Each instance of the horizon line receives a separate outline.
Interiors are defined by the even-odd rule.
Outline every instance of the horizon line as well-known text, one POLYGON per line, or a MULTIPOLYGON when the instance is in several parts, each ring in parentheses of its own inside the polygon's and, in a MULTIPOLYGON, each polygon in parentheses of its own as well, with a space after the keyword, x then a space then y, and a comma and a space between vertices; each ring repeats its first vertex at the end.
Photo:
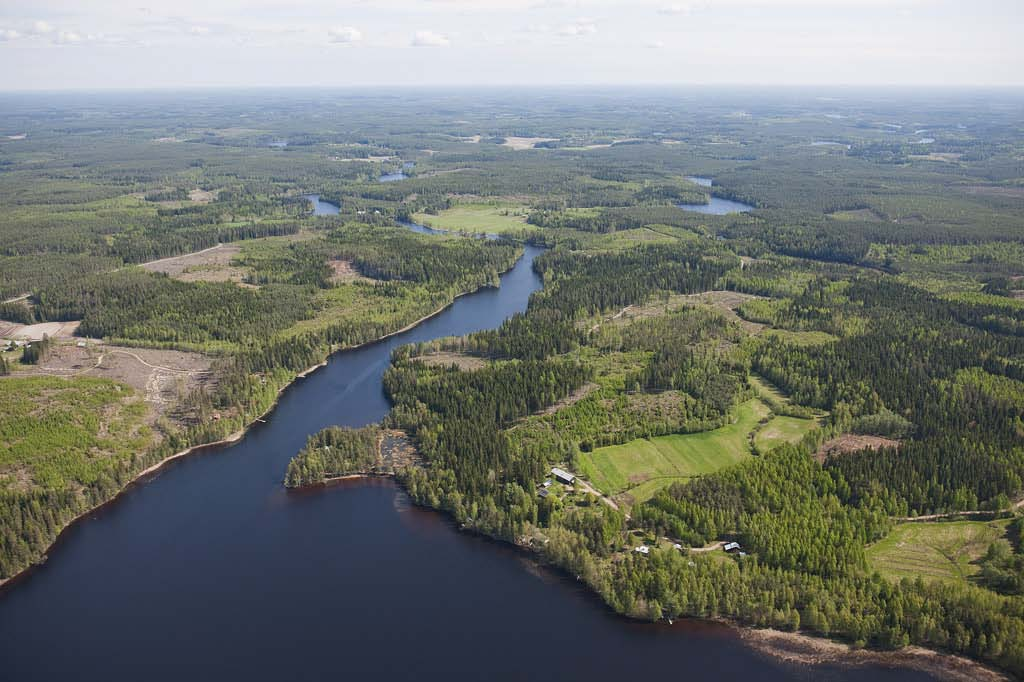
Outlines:
POLYGON ((491 91, 510 88, 518 90, 551 90, 555 89, 592 90, 619 88, 634 90, 647 90, 657 88, 686 89, 711 89, 802 90, 806 89, 857 90, 886 90, 898 88, 937 91, 995 90, 1004 91, 1024 90, 1024 82, 1015 84, 985 84, 953 83, 947 84, 894 82, 864 83, 810 83, 674 82, 630 83, 622 82, 594 83, 562 83, 540 84, 523 82, 519 83, 415 84, 334 84, 330 85, 298 84, 225 85, 209 84, 183 85, 157 85, 142 87, 130 87, 5 88, 0 85, 0 95, 16 94, 103 93, 136 93, 186 91, 323 90, 484 90, 491 91))

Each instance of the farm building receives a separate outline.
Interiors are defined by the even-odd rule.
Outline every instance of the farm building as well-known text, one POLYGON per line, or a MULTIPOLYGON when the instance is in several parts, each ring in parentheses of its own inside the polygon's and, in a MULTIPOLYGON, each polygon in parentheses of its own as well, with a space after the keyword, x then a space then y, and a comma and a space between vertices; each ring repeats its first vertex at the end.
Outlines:
POLYGON ((564 484, 571 484, 575 481, 576 476, 570 472, 564 470, 557 467, 553 467, 551 472, 555 479, 564 484))

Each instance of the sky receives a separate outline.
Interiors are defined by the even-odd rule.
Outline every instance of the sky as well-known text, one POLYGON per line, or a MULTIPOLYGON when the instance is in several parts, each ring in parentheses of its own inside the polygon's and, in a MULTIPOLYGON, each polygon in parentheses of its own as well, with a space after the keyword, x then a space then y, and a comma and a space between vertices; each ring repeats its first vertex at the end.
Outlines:
POLYGON ((603 85, 628 84, 1024 86, 1024 0, 0 0, 0 90, 125 89, 286 86, 342 87, 347 86, 603 85))

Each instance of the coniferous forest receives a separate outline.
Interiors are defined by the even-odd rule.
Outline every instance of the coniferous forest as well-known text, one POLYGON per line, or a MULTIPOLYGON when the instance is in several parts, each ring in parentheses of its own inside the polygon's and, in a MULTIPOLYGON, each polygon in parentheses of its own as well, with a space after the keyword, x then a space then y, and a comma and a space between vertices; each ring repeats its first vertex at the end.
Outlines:
POLYGON ((139 473, 186 449, 236 435, 271 410, 282 389, 330 356, 412 327, 469 292, 503 286, 501 277, 529 252, 538 285, 525 307, 494 328, 396 347, 382 379, 391 410, 381 422, 312 432, 280 478, 290 490, 356 474, 382 474, 382 450, 392 437, 414 450, 395 475, 411 501, 446 513, 462 528, 514 544, 592 588, 613 611, 643 620, 706 618, 835 639, 854 647, 893 650, 916 644, 1024 676, 1024 119, 1021 100, 1004 92, 998 106, 970 93, 836 101, 806 97, 697 99, 639 90, 630 101, 584 96, 510 102, 493 93, 411 94, 400 108, 386 97, 362 92, 340 115, 320 102, 239 95, 214 106, 198 98, 172 122, 155 101, 0 100, 6 124, 27 134, 0 143, 0 580, 38 563, 71 520, 116 497, 139 473), (338 212, 313 213, 312 193, 338 212), (725 199, 742 207, 713 212, 725 199))

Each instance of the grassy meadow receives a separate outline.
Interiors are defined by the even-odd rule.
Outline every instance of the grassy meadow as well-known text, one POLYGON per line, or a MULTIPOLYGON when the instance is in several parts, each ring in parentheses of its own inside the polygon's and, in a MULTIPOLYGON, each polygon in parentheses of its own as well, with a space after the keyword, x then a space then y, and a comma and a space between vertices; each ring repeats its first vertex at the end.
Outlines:
POLYGON ((769 414, 769 408, 760 400, 752 399, 737 406, 734 423, 710 431, 688 434, 678 434, 635 440, 624 444, 600 448, 580 455, 580 472, 598 489, 608 494, 628 493, 636 504, 650 497, 659 489, 677 481, 712 472, 750 457, 749 434, 763 417, 769 414))
POLYGON ((926 580, 957 582, 968 580, 980 570, 976 562, 985 554, 990 544, 1004 538, 1009 519, 992 521, 912 522, 899 525, 886 537, 868 548, 867 555, 870 567, 885 576, 894 579, 921 577, 926 580))

